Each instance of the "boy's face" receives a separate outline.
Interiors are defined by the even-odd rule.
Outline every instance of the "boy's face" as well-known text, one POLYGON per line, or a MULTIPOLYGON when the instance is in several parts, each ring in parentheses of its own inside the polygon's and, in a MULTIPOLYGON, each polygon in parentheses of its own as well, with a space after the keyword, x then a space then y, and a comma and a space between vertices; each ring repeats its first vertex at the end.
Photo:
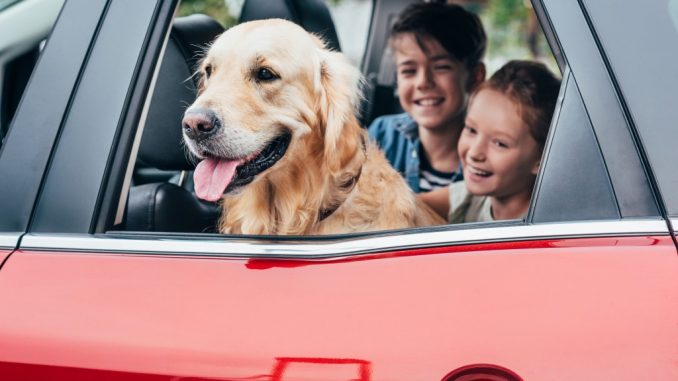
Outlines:
POLYGON ((489 89, 481 89, 471 100, 466 118, 466 124, 459 139, 458 148, 463 167, 464 178, 468 191, 475 195, 485 195, 506 200, 512 196, 529 197, 539 168, 541 149, 530 133, 529 128, 522 119, 517 104, 502 93, 489 89))
POLYGON ((399 99, 402 107, 421 127, 434 130, 454 128, 460 125, 463 121, 469 92, 477 85, 464 64, 452 58, 446 50, 434 38, 424 38, 423 43, 428 52, 424 53, 412 33, 405 33, 396 37, 393 44, 396 62, 399 99))

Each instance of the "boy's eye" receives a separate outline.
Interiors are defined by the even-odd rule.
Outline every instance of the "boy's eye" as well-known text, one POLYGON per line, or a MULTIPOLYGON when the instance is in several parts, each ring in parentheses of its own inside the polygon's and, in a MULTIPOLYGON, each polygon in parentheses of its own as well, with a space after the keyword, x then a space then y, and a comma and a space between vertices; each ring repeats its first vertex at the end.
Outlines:
POLYGON ((497 140, 493 143, 497 146, 501 148, 509 148, 509 145, 502 141, 498 140, 497 140))
POLYGON ((407 68, 409 69, 401 69, 400 71, 401 75, 413 75, 417 72, 416 71, 415 69, 411 69, 407 68))
POLYGON ((434 67, 434 70, 441 71, 447 71, 452 69, 453 68, 449 65, 438 65, 434 67))

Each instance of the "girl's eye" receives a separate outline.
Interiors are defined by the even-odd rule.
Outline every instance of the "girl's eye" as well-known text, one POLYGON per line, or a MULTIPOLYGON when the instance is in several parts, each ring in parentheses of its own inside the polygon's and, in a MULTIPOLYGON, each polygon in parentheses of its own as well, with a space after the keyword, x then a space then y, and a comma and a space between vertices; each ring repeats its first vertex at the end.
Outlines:
POLYGON ((210 65, 206 65, 204 71, 205 69, 205 77, 208 78, 211 76, 212 72, 212 66, 210 65))
POLYGON ((259 68, 256 72, 255 77, 257 81, 264 82, 270 82, 279 78, 276 74, 269 69, 267 68, 259 68))
POLYGON ((476 134, 477 132, 475 128, 469 126, 465 126, 464 129, 464 131, 470 134, 476 134))
POLYGON ((416 71, 415 69, 403 69, 400 71, 401 75, 403 75, 408 76, 413 75, 417 72, 416 71))
POLYGON ((495 145, 501 148, 509 148, 509 145, 501 141, 498 140, 494 142, 495 145))

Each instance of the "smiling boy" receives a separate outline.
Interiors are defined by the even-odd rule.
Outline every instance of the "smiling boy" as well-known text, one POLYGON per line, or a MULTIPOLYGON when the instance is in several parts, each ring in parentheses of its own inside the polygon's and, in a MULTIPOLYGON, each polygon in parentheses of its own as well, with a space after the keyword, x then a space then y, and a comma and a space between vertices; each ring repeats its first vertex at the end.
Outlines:
POLYGON ((485 66, 481 60, 486 48, 486 35, 478 17, 459 6, 435 3, 415 3, 406 8, 391 29, 390 46, 394 53, 397 73, 397 87, 400 103, 405 113, 378 117, 369 128, 370 137, 379 144, 392 166, 400 172, 415 192, 426 192, 462 179, 457 143, 463 126, 469 94, 485 79, 485 66))

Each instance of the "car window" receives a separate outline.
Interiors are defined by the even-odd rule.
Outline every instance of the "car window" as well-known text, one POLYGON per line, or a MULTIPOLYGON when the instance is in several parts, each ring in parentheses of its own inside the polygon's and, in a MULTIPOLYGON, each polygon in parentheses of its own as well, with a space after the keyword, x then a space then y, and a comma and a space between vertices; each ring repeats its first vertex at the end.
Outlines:
MULTIPOLYGON (((170 36, 165 59, 160 70, 157 87, 153 95, 133 177, 124 219, 118 219, 124 230, 142 231, 146 230, 167 231, 217 232, 215 222, 220 213, 218 205, 193 200, 193 204, 197 209, 197 218, 175 218, 185 222, 193 219, 197 224, 183 223, 166 223, 148 219, 148 192, 154 194, 168 192, 174 197, 184 197, 174 194, 194 191, 192 163, 186 163, 185 147, 181 144, 180 121, 183 111, 191 103, 198 84, 192 76, 197 60, 192 68, 181 68, 170 81, 175 85, 168 85, 171 55, 180 54, 183 48, 177 50, 174 46, 181 34, 173 31, 170 36), (156 129, 166 129, 171 122, 175 127, 170 134, 157 134, 156 129), (182 95, 176 99, 167 99, 167 94, 173 94, 178 89, 182 95), (167 159, 178 155, 165 151, 170 149, 180 154, 175 159, 167 159), (158 182, 170 184, 159 189, 158 182)), ((521 2, 508 6, 492 2, 481 6, 470 5, 470 9, 483 14, 483 21, 489 25, 490 46, 488 62, 488 76, 509 60, 530 58, 545 63, 555 72, 559 74, 559 70, 536 20, 533 9, 521 2), (532 43, 527 44, 511 37, 514 33, 523 36, 532 43)), ((357 0, 327 1, 343 52, 354 50, 352 60, 357 67, 366 41, 372 2, 357 0), (367 21, 359 20, 367 17, 367 21)), ((197 16, 191 14, 194 10, 207 11, 226 29, 233 20, 242 17, 242 4, 234 1, 219 3, 220 7, 209 8, 210 2, 187 1, 182 3, 174 28, 180 28, 183 22, 197 16), (228 16, 223 15, 226 8, 228 16)), ((558 213, 558 206, 550 211, 536 217, 534 221, 541 220, 586 219, 586 216, 558 213)), ((548 177, 542 184, 544 189, 557 189, 558 181, 548 177)), ((196 51, 187 56, 200 56, 201 51, 196 51)), ((613 219, 618 215, 601 213, 613 219)), ((565 142, 559 149, 567 150, 565 142)), ((204 46, 204 42, 191 44, 204 46)))
POLYGON ((13 5, 17 3, 22 0, 4 0, 0 1, 0 12, 13 5))
POLYGON ((538 190, 533 209, 532 222, 573 221, 615 219, 620 217, 611 183, 596 137, 576 83, 570 72, 567 70, 561 92, 561 104, 552 123, 551 142, 545 155, 544 170, 537 186, 538 190), (583 188, 579 184, 589 184, 583 188))
POLYGON ((678 87, 678 77, 672 74, 678 61, 678 50, 674 48, 678 43, 678 0, 655 0, 638 3, 627 1, 585 1, 586 8, 590 14, 593 25, 599 36, 602 48, 609 57, 608 59, 621 93, 628 106, 627 110, 638 134, 637 139, 641 142, 665 202, 668 213, 672 216, 678 216, 678 194, 674 191, 678 186, 678 176, 675 170, 676 155, 673 142, 678 141, 678 130, 675 126, 678 115, 676 91, 678 87), (605 16, 611 6, 615 7, 616 14, 613 19, 605 16))
MULTIPOLYGON (((195 162, 188 157, 182 138, 182 114, 195 98, 200 78, 194 75, 206 45, 224 30, 224 24, 204 15, 177 16, 167 34, 167 41, 156 67, 137 64, 145 43, 139 36, 148 36, 146 17, 153 15, 151 8, 144 8, 144 14, 134 15, 135 27, 125 29, 135 44, 128 44, 123 52, 111 52, 107 47, 119 38, 120 31, 113 21, 103 25, 93 48, 80 85, 74 96, 50 164, 49 173, 43 182, 38 205, 32 212, 31 232, 40 233, 68 232, 72 233, 137 232, 193 234, 218 232, 217 222, 222 211, 218 203, 201 202, 195 197, 192 181, 195 162), (114 74, 126 81, 115 80, 100 73, 112 70, 111 62, 117 62, 114 74), (135 73, 140 67, 148 72, 157 72, 153 76, 137 77, 135 73), (107 122, 90 125, 93 107, 97 110, 98 120, 107 122), (200 34, 185 32, 198 24, 205 30, 200 34), (85 152, 88 161, 71 153, 85 152), (160 210, 159 206, 168 203, 170 207, 160 210), (75 183, 71 180, 80 176, 83 180, 75 183), (96 91, 103 87, 109 88, 107 92, 96 91), (115 103, 106 100, 115 96, 115 103), (131 108, 139 114, 127 112, 131 108)), ((597 142, 594 118, 589 118, 585 98, 576 81, 567 74, 562 89, 536 188, 540 195, 532 201, 532 211, 526 221, 519 218, 503 221, 449 225, 432 229, 455 231, 489 227, 520 226, 526 223, 619 218, 614 189, 610 188, 608 175, 597 142), (585 194, 593 208, 578 210, 574 207, 585 194), (585 192, 577 194, 571 191, 592 180, 585 192), (588 160, 571 161, 568 155, 574 151, 581 153, 577 157, 588 160), (570 170, 575 164, 578 168, 575 174, 570 170)), ((106 17, 110 20, 126 20, 131 17, 121 5, 108 10, 106 17)), ((164 40, 158 37, 154 44, 162 45, 164 40)), ((353 235, 362 236, 370 232, 358 232, 353 235)), ((350 188, 354 177, 345 182, 350 188)), ((160 23, 151 27, 161 29, 160 23)))
POLYGON ((227 28, 236 24, 242 8, 244 4, 244 0, 181 0, 176 16, 181 17, 197 13, 208 15, 220 23, 223 27, 227 28))
MULTIPOLYGON (((321 0, 327 7, 334 22, 342 50, 357 67, 361 64, 362 59, 367 40, 373 4, 373 0, 321 0)), ((196 13, 201 13, 211 16, 226 28, 235 25, 240 17, 245 0, 182 0, 177 16, 181 17, 196 13)))
POLYGON ((340 1, 332 0, 326 0, 329 9, 336 27, 343 54, 347 55, 354 65, 359 66, 362 62, 364 51, 366 46, 372 12, 373 2, 369 0, 344 0, 340 1))
POLYGON ((471 10, 478 13, 486 29, 488 37, 488 48, 486 58, 489 73, 493 73, 509 59, 530 59, 539 61, 544 63, 555 72, 559 72, 553 55, 542 30, 533 7, 529 1, 516 0, 492 1, 481 2, 458 0, 449 2, 464 4, 471 10))
POLYGON ((64 0, 17 1, 13 0, 0 1, 0 146, 1 146, 24 90, 42 49, 44 41, 51 30, 64 0))

